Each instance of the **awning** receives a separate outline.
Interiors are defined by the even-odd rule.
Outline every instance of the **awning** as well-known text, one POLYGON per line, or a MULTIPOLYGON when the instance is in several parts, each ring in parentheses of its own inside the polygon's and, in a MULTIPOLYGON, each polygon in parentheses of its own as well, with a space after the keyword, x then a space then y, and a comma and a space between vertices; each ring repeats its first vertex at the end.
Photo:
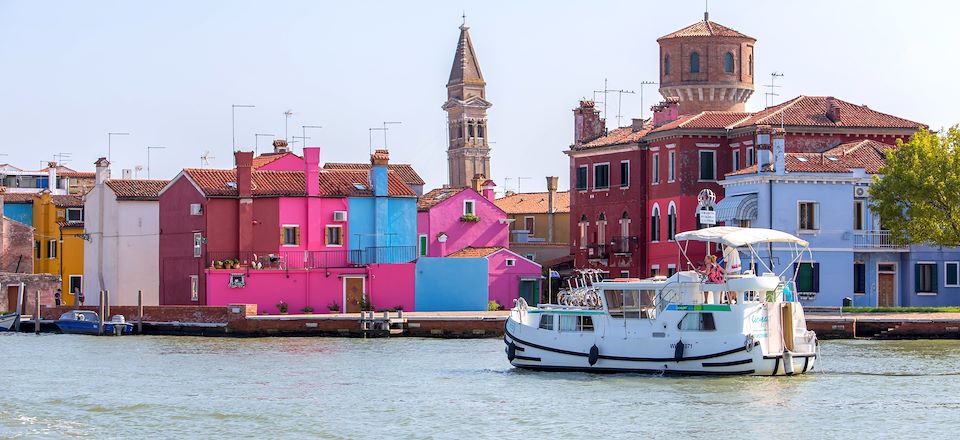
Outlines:
POLYGON ((717 204, 715 209, 718 222, 724 222, 734 220, 756 220, 758 207, 758 197, 756 193, 744 194, 728 196, 723 199, 717 204))

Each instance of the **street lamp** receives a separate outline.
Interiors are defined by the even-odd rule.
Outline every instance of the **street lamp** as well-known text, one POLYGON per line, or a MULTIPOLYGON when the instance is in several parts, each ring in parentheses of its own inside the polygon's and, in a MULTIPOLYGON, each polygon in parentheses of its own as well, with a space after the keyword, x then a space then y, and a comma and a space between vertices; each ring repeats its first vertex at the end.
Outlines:
POLYGON ((232 122, 232 146, 233 152, 236 152, 235 131, 235 108, 254 108, 256 105, 239 104, 241 105, 235 104, 231 104, 232 122))
POLYGON ((155 147, 148 146, 147 149, 147 171, 148 175, 147 178, 149 179, 151 178, 150 167, 150 154, 151 150, 156 149, 164 149, 167 147, 157 146, 153 146, 155 147))
POLYGON ((396 121, 394 122, 383 122, 384 145, 384 149, 387 149, 387 132, 388 130, 387 125, 390 124, 400 124, 403 122, 396 121))
POLYGON ((271 134, 255 134, 255 155, 257 154, 259 137, 272 137, 276 135, 271 134))
POLYGON ((108 135, 108 155, 107 157, 108 161, 111 160, 112 146, 112 136, 116 135, 119 136, 125 136, 130 135, 130 133, 124 132, 109 132, 108 135))
MULTIPOLYGON (((314 129, 318 129, 322 128, 321 126, 317 125, 303 125, 301 126, 302 130, 302 139, 307 139, 306 134, 306 129, 309 128, 314 129)), ((304 143, 304 148, 306 145, 306 143, 304 143)))

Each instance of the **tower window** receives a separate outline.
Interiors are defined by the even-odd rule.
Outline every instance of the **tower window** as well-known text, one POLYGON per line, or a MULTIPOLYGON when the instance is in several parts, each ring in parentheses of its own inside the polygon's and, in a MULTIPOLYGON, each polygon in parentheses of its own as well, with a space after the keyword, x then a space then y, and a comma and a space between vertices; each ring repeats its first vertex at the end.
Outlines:
POLYGON ((472 122, 468 122, 468 138, 472 138, 475 136, 474 123, 472 122))
POLYGON ((670 75, 670 58, 667 54, 664 58, 664 75, 670 75))
POLYGON ((753 61, 753 57, 751 53, 748 58, 749 69, 749 73, 752 77, 754 73, 753 61))
POLYGON ((477 125, 478 137, 483 138, 485 137, 485 124, 482 122, 478 122, 477 125))
POLYGON ((730 52, 724 53, 724 68, 726 73, 734 73, 734 55, 730 52))
POLYGON ((690 56, 690 73, 700 73, 700 56, 698 52, 693 52, 690 56))

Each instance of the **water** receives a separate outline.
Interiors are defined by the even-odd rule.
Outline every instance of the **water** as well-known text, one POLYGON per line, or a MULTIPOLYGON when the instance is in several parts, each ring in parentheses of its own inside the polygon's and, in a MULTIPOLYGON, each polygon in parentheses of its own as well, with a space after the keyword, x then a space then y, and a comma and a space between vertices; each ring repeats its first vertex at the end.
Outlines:
POLYGON ((0 438, 93 438, 379 438, 571 438, 575 437, 648 438, 946 438, 960 421, 960 341, 827 341, 822 344, 821 372, 793 378, 740 377, 716 378, 528 372, 508 366, 500 339, 479 340, 270 338, 248 339, 175 337, 97 337, 70 335, 0 334, 5 371, 0 377, 5 398, 0 399, 0 438))

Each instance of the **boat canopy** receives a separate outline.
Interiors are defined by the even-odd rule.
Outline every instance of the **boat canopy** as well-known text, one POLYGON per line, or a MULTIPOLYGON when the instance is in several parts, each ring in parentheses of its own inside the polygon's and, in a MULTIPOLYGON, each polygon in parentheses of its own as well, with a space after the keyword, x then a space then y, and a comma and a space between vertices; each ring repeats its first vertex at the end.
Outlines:
POLYGON ((781 231, 759 228, 746 228, 727 226, 719 226, 684 232, 676 234, 675 241, 695 241, 712 242, 734 247, 749 246, 758 243, 793 243, 806 248, 810 243, 790 234, 781 231))

